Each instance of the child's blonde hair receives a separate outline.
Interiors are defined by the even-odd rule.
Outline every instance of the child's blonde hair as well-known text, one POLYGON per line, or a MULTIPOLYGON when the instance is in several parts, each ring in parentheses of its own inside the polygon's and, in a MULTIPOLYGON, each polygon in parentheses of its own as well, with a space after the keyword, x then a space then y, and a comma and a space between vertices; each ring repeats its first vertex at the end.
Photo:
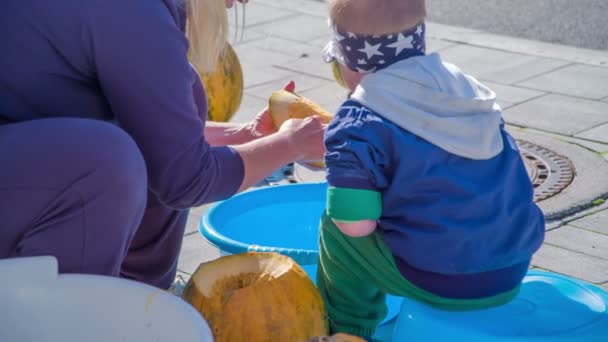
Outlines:
POLYGON ((228 24, 227 13, 224 0, 188 0, 187 15, 187 27, 186 31, 190 46, 190 59, 200 73, 209 73, 214 71, 219 58, 225 49, 227 44, 228 24))
POLYGON ((425 0, 330 0, 330 17, 335 24, 342 29, 356 34, 375 35, 379 35, 397 33, 414 27, 426 18, 426 11, 425 0))

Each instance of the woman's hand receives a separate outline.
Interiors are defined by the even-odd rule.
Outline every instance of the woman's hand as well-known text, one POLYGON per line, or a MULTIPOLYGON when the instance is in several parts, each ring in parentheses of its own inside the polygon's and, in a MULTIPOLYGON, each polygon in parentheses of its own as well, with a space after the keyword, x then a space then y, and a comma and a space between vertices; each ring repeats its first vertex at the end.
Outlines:
MULTIPOLYGON (((233 5, 235 1, 236 0, 225 0, 226 8, 231 8, 233 5)), ((247 0, 237 0, 242 3, 246 3, 249 1, 247 0)))
MULTIPOLYGON (((268 111, 268 108, 266 108, 257 114, 253 120, 245 125, 246 128, 249 132, 252 138, 255 139, 266 136, 270 134, 275 133, 277 129, 272 120, 268 111)), ((284 86, 284 90, 291 92, 295 91, 295 84, 292 80, 286 85, 284 86)))
POLYGON ((281 127, 278 134, 286 135, 288 140, 290 149, 295 153, 297 161, 317 161, 323 159, 325 151, 324 140, 324 136, 326 125, 323 124, 320 116, 315 115, 302 119, 288 119, 281 127))

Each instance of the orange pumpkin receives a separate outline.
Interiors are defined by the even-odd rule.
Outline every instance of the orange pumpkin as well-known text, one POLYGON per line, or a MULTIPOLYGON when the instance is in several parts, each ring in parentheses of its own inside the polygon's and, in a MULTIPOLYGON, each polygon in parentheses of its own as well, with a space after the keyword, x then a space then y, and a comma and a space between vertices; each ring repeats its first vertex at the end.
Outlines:
POLYGON ((365 342, 367 341, 363 339, 356 336, 351 335, 342 333, 340 333, 330 336, 323 336, 314 338, 309 340, 308 342, 365 342))
POLYGON ((321 296, 312 281, 297 263, 288 257, 277 253, 247 253, 227 256, 201 264, 186 285, 182 297, 203 315, 212 329, 215 342, 251 341, 305 341, 316 336, 327 335, 328 330, 325 309, 321 296))

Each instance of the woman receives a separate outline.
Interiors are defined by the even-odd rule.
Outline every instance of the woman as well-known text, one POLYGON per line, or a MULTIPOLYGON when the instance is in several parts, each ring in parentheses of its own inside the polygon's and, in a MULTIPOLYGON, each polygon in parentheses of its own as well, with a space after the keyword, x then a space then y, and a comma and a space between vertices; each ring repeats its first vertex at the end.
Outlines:
POLYGON ((324 151, 322 143, 323 127, 318 118, 288 121, 275 133, 266 112, 259 114, 253 122, 244 125, 204 123, 207 110, 204 90, 197 73, 188 60, 189 51, 193 62, 200 70, 211 71, 226 41, 226 6, 232 6, 233 0, 82 0, 5 0, 0 3, 0 179, 0 258, 42 255, 53 255, 58 259, 60 272, 76 272, 126 277, 167 289, 175 276, 177 261, 189 208, 226 198, 254 184, 284 164, 298 160, 320 158, 324 151))

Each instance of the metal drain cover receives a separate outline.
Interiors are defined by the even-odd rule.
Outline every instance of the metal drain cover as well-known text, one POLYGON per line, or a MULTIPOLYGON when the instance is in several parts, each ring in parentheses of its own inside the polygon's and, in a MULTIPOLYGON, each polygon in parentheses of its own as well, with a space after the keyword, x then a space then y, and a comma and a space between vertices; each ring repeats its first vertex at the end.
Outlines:
MULTIPOLYGON (((569 185, 570 185, 574 178, 575 172, 572 162, 567 158, 548 149, 524 140, 517 140, 520 150, 527 171, 534 188, 534 200, 537 202, 547 199, 558 194, 569 185)), ((320 182, 325 180, 325 174, 324 170, 315 170, 299 164, 294 165, 290 164, 283 169, 281 175, 278 177, 267 178, 268 185, 273 185, 289 183, 320 182)))
POLYGON ((573 181, 575 173, 574 167, 572 163, 569 159, 550 150, 527 141, 523 140, 518 140, 518 144, 527 170, 534 187, 534 200, 538 202, 556 195, 568 186, 573 181))

